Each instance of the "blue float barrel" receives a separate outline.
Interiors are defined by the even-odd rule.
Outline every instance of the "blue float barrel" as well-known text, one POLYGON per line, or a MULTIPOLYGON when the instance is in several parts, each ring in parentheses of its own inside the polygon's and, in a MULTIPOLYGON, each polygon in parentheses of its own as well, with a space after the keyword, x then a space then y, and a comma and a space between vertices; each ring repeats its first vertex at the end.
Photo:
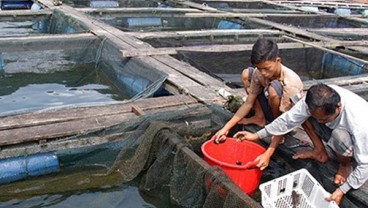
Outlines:
POLYGON ((140 27, 157 26, 162 26, 162 22, 161 18, 155 17, 131 17, 133 18, 128 18, 127 21, 128 27, 140 27))
POLYGON ((225 20, 221 20, 218 25, 217 29, 244 29, 244 27, 240 24, 230 21, 225 20))
POLYGON ((59 171, 59 162, 56 153, 39 153, 33 155, 17 157, 4 159, 0 160, 0 184, 8 183, 11 182, 26 178, 28 176, 36 176, 43 175, 59 171))
POLYGON ((5 64, 5 63, 1 52, 0 54, 0 72, 4 70, 5 64))

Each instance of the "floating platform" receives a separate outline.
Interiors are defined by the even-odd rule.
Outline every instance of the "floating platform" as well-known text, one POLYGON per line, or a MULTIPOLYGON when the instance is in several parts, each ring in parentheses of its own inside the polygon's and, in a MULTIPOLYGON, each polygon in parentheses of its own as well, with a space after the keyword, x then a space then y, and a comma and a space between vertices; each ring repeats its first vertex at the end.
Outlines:
MULTIPOLYGON (((232 114, 222 106, 227 101, 217 93, 219 89, 224 89, 234 95, 245 96, 240 80, 240 74, 244 68, 251 65, 249 58, 253 44, 259 36, 273 38, 279 45, 283 64, 296 71, 303 80, 306 89, 318 82, 340 85, 368 99, 368 22, 364 15, 368 8, 368 4, 363 2, 323 1, 249 1, 233 0, 219 1, 209 0, 123 1, 36 0, 37 6, 24 10, 0 10, 0 72, 1 80, 0 101, 13 108, 0 112, 0 159, 53 151, 64 154, 79 149, 101 147, 116 142, 121 142, 121 147, 128 141, 134 141, 132 135, 145 135, 147 121, 173 122, 178 133, 158 133, 160 139, 168 139, 169 143, 180 150, 180 157, 202 173, 196 173, 200 179, 203 173, 212 170, 202 159, 198 147, 212 135, 232 114), (59 85, 51 90, 38 90, 31 92, 31 87, 50 83, 59 85), (176 138, 185 137, 192 146, 178 146, 176 138), (45 94, 49 95, 42 105, 32 105, 31 99, 45 98, 45 94), (75 75, 49 79, 58 73, 68 73, 79 72, 75 75), (338 9, 349 9, 351 14, 339 13, 338 9), (28 93, 21 94, 26 87, 28 93), (61 85, 65 91, 58 90, 61 85)), ((329 192, 334 189, 331 181, 337 166, 333 161, 323 166, 312 161, 293 161, 290 156, 296 151, 285 146, 308 138, 301 128, 296 135, 290 136, 285 145, 281 145, 276 153, 291 171, 305 166, 329 192)), ((209 191, 198 194, 198 202, 189 205, 211 206, 210 201, 224 190, 244 206, 260 207, 260 202, 242 193, 238 187, 222 178, 221 187, 211 186, 209 191)), ((358 207, 367 206, 368 188, 365 184, 361 189, 349 192, 341 207, 358 207)), ((93 189, 104 185, 97 178, 92 185, 80 185, 79 189, 93 189)), ((60 192, 49 186, 37 194, 56 193, 60 192)), ((3 187, 7 196, 12 195, 12 183, 3 187)), ((215 180, 222 177, 215 171, 206 176, 215 180)), ((224 201, 215 203, 231 206, 224 196, 224 201)), ((187 184, 204 183, 187 179, 187 184)), ((187 201, 180 199, 178 203, 184 206, 187 201)), ((182 175, 174 179, 185 179, 190 177, 182 175)), ((19 182, 20 187, 27 186, 26 182, 19 182)), ((71 180, 68 192, 76 181, 71 180)), ((114 162, 109 171, 119 165, 114 162)), ((23 188, 25 195, 30 194, 23 188)), ((179 165, 173 162, 173 168, 179 165)))

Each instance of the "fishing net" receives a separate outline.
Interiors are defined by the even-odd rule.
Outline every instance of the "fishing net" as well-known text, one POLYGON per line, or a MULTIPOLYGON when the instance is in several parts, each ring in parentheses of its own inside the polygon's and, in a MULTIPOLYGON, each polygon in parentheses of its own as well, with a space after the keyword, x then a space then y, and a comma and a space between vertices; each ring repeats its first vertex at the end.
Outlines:
POLYGON ((178 110, 168 111, 166 115, 143 116, 137 120, 120 124, 98 132, 94 132, 72 138, 77 139, 99 135, 111 141, 103 145, 85 147, 81 149, 64 149, 57 152, 63 165, 63 169, 60 173, 41 179, 28 180, 2 186, 2 193, 0 199, 9 196, 14 196, 14 189, 23 196, 35 196, 43 194, 58 194, 67 193, 76 190, 89 190, 109 186, 117 186, 121 184, 128 184, 138 180, 140 192, 147 194, 167 193, 171 207, 261 207, 258 203, 247 195, 227 177, 219 167, 210 167, 201 157, 200 147, 203 142, 208 140, 223 124, 223 120, 211 111, 202 107, 194 107, 179 111, 178 110))
MULTIPOLYGON (((50 108, 59 108, 69 106, 81 106, 96 105, 120 102, 130 102, 140 98, 170 95, 168 91, 164 90, 162 86, 167 78, 166 74, 147 64, 135 58, 129 59, 121 57, 121 52, 115 44, 102 37, 100 38, 84 32, 78 22, 62 15, 55 11, 51 18, 45 22, 36 21, 38 25, 47 23, 48 32, 56 35, 49 35, 45 38, 15 38, 11 41, 0 42, 0 95, 3 101, 0 105, 2 109, 1 115, 8 115, 50 108), (68 27, 73 28, 73 34, 69 34, 68 27)), ((22 25, 17 25, 13 32, 17 32, 22 25)), ((32 28, 32 21, 30 21, 30 30, 38 30, 32 28)))

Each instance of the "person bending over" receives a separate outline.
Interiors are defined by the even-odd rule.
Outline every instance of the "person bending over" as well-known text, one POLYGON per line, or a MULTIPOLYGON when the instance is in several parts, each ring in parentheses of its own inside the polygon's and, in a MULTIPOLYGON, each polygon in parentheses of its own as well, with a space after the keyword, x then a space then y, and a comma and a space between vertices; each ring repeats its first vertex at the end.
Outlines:
MULTIPOLYGON (((326 200, 330 201, 332 200, 339 204, 344 195, 352 188, 357 189, 363 185, 368 179, 368 111, 368 102, 359 96, 350 91, 334 85, 317 84, 311 87, 307 92, 306 97, 299 101, 289 110, 259 131, 255 133, 244 131, 237 132, 234 136, 240 139, 255 140, 264 138, 271 135, 282 135, 297 127, 309 118, 314 118, 317 125, 314 125, 315 132, 324 140, 327 148, 331 149, 334 154, 329 157, 336 156, 339 166, 333 182, 340 186, 326 200), (353 170, 352 165, 352 160, 356 161, 357 165, 353 170)), ((270 146, 277 146, 273 140, 270 146)), ((259 167, 265 168, 262 164, 258 164, 259 167)))

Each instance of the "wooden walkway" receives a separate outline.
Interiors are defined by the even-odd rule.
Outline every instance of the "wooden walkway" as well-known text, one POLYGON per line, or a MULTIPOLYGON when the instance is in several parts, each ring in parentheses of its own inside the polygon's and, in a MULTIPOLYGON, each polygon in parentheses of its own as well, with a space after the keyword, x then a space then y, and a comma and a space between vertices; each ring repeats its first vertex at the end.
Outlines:
MULTIPOLYGON (((128 103, 114 104, 100 106, 78 107, 46 110, 17 115, 0 117, 0 157, 10 157, 21 153, 23 147, 18 145, 36 144, 40 147, 33 150, 35 152, 49 148, 48 143, 60 140, 61 148, 76 146, 91 145, 111 141, 110 137, 99 137, 65 143, 62 138, 75 136, 93 132, 103 132, 104 129, 113 127, 123 123, 134 122, 140 122, 144 116, 153 116, 170 112, 181 111, 188 113, 187 109, 198 109, 192 112, 200 116, 202 112, 211 112, 209 105, 221 105, 225 100, 217 94, 217 90, 223 88, 235 95, 245 96, 243 89, 231 89, 221 81, 205 73, 190 65, 170 56, 182 52, 224 52, 247 51, 251 50, 253 44, 214 44, 203 46, 184 46, 155 48, 143 40, 166 38, 218 37, 227 35, 237 37, 244 35, 275 35, 292 41, 279 44, 281 49, 308 48, 315 48, 368 64, 368 60, 339 52, 341 48, 368 56, 368 39, 350 41, 331 38, 331 36, 347 37, 357 35, 364 37, 368 37, 368 27, 362 28, 302 28, 278 23, 265 19, 269 17, 293 17, 306 18, 312 16, 334 16, 330 14, 318 14, 305 13, 295 7, 300 6, 327 6, 357 8, 368 8, 366 4, 360 3, 325 2, 287 1, 260 1, 271 5, 282 6, 285 10, 268 10, 269 13, 261 13, 253 9, 246 9, 225 11, 189 1, 168 1, 187 8, 177 9, 166 9, 167 15, 173 15, 168 12, 176 12, 175 17, 202 17, 233 18, 243 21, 250 21, 261 25, 265 25, 267 29, 236 30, 209 30, 158 32, 124 32, 112 26, 91 18, 85 13, 92 12, 104 14, 108 13, 117 15, 125 12, 146 11, 150 12, 159 10, 155 8, 149 8, 127 9, 123 8, 109 9, 94 9, 88 8, 78 9, 65 5, 55 6, 51 0, 38 0, 46 9, 39 11, 20 12, 16 11, 5 11, 0 13, 0 21, 6 21, 16 18, 20 20, 45 15, 52 15, 55 11, 60 12, 75 20, 88 29, 88 32, 80 34, 43 34, 39 36, 0 38, 0 50, 28 51, 36 44, 40 50, 47 49, 49 42, 58 43, 64 46, 73 47, 77 41, 90 41, 94 39, 107 39, 120 50, 121 57, 134 58, 167 74, 168 78, 164 87, 174 95, 164 97, 148 98, 128 103)), ((368 100, 368 74, 304 82, 306 90, 312 85, 318 82, 339 85, 351 90, 368 100)), ((349 200, 355 200, 364 205, 368 200, 368 187, 364 187, 349 194, 349 200)), ((324 168, 326 181, 331 179, 331 171, 335 168, 332 163, 324 168)), ((289 158, 294 152, 281 145, 279 154, 289 158)), ((309 165, 309 161, 289 161, 298 167, 309 165)), ((366 23, 366 20, 352 16, 343 18, 366 23)))

